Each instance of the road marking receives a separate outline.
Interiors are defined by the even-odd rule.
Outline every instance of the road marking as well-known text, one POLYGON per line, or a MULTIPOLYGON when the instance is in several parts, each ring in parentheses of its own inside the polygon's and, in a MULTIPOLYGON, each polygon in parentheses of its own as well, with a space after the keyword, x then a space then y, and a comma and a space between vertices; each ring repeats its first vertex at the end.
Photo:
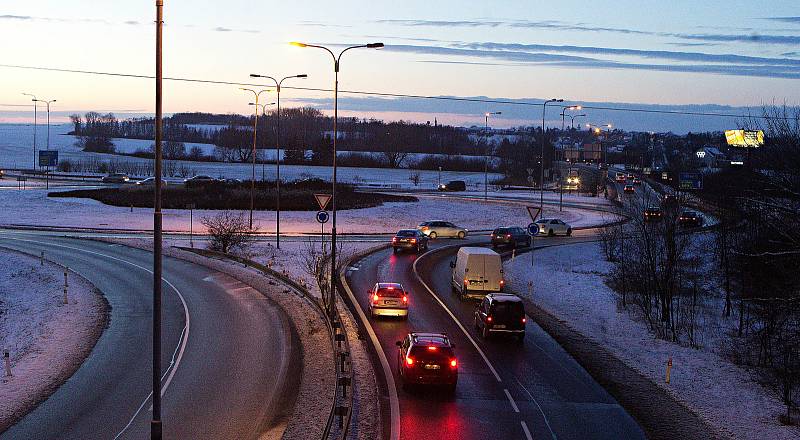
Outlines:
MULTIPOLYGON (((190 318, 188 307, 182 294, 173 284, 162 276, 162 280, 174 290, 178 296, 184 309, 185 325, 181 333, 178 344, 169 365, 161 379, 163 381, 165 375, 169 374, 161 388, 160 395, 163 397, 176 372, 181 361, 188 341, 190 325, 190 318)), ((42 242, 34 240, 8 237, 8 236, 3 237, 11 240, 34 243, 47 246, 59 247, 95 255, 114 260, 130 265, 143 270, 148 273, 153 274, 151 270, 129 261, 109 255, 84 249, 52 243, 42 242)), ((151 391, 125 427, 113 439, 118 438, 129 428, 133 421, 138 415, 146 403, 153 396, 151 391)))
POLYGON ((504 391, 514 411, 514 412, 518 413, 520 412, 517 405, 516 404, 508 389, 504 389, 504 391))
MULTIPOLYGON (((417 257, 412 266, 413 272, 419 281, 439 304, 450 316, 456 324, 462 331, 478 352, 499 383, 503 381, 496 370, 491 363, 488 358, 468 332, 460 322, 444 303, 439 298, 421 277, 418 272, 417 267, 417 263, 422 259, 417 257)), ((436 250, 446 249, 450 247, 443 247, 436 250)))
POLYGON ((525 436, 527 440, 533 440, 533 438, 529 430, 525 421, 521 421, 521 425, 524 432, 525 436))
POLYGON ((398 440, 400 436, 400 416, 399 401, 396 386, 390 365, 373 329, 371 324, 367 318, 349 286, 345 275, 340 279, 344 288, 360 319, 365 327, 376 352, 383 370, 386 381, 389 394, 390 414, 390 440, 398 440))

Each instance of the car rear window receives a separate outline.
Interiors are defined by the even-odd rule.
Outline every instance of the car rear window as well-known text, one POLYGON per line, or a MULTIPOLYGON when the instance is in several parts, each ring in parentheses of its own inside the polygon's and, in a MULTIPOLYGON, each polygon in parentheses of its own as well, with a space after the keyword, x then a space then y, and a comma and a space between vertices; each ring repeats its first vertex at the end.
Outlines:
POLYGON ((379 288, 377 294, 381 297, 386 297, 397 298, 402 297, 403 293, 402 289, 396 288, 379 288))
POLYGON ((410 353, 412 357, 421 361, 438 363, 443 365, 449 363, 450 359, 455 358, 451 348, 432 345, 431 346, 421 345, 416 345, 411 348, 410 353), (433 347, 433 349, 429 349, 429 347, 433 347))
POLYGON ((395 234, 399 237, 415 237, 416 235, 416 231, 408 230, 402 230, 395 234))
POLYGON ((499 228, 494 231, 495 236, 496 235, 500 235, 509 233, 509 230, 505 228, 499 228))
POLYGON ((498 302, 493 305, 492 310, 492 314, 500 318, 508 318, 513 319, 520 318, 524 316, 524 309, 522 304, 518 302, 498 302))

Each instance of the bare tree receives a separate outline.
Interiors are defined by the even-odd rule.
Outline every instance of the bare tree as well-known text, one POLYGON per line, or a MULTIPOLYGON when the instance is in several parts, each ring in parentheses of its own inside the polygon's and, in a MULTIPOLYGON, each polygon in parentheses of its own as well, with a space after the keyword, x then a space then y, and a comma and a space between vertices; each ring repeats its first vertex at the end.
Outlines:
MULTIPOLYGON (((330 244, 310 237, 304 244, 300 257, 300 265, 305 273, 312 277, 321 294, 324 303, 326 304, 330 294, 330 244)), ((353 255, 351 251, 346 248, 342 240, 337 243, 337 271, 341 271, 348 260, 353 255)))
POLYGON ((241 212, 237 213, 227 210, 211 215, 202 217, 201 222, 207 229, 210 236, 209 249, 220 252, 227 253, 234 251, 244 251, 252 241, 253 237, 252 233, 257 232, 257 228, 251 231, 248 226, 248 223, 241 212))
POLYGON ((413 184, 414 186, 418 186, 420 182, 421 178, 421 176, 419 172, 415 172, 410 174, 409 179, 413 184))

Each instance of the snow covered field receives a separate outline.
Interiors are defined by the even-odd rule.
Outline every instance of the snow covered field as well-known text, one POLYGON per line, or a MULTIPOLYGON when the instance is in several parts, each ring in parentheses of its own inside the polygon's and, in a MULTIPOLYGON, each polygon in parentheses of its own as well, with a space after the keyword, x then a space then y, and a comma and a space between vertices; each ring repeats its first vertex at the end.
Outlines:
MULTIPOLYGON (((337 170, 339 182, 417 188, 408 178, 414 173, 420 172, 419 188, 435 189, 439 181, 438 171, 417 171, 406 169, 363 168, 341 167, 337 170)), ((0 124, 0 168, 30 168, 33 164, 33 126, 22 124, 0 124)), ((83 152, 75 146, 75 136, 64 135, 72 129, 70 124, 51 125, 50 148, 59 151, 59 160, 84 161, 94 159, 106 161, 151 162, 147 159, 107 154, 83 152)), ((224 177, 249 179, 252 173, 251 165, 239 163, 174 161, 185 165, 195 174, 206 174, 216 177, 224 177)), ((281 179, 286 180, 294 180, 311 177, 318 177, 329 181, 331 177, 331 167, 283 164, 281 168, 281 179)), ((484 173, 449 171, 443 169, 440 181, 463 180, 473 187, 482 186, 484 181, 484 173)), ((148 149, 153 141, 145 140, 115 139, 114 142, 119 152, 132 152, 138 149, 148 149)), ((256 177, 261 178, 263 168, 265 179, 274 179, 276 174, 276 166, 256 164, 256 177)), ((40 150, 46 145, 46 128, 40 124, 37 130, 37 145, 40 150)), ((199 146, 206 152, 213 150, 213 145, 186 143, 187 152, 193 145, 199 146)), ((489 173, 489 181, 500 178, 499 174, 489 173)))
MULTIPOLYGON (((511 290, 523 296, 528 296, 528 282, 532 280, 534 288, 531 300, 576 330, 609 350, 626 363, 648 377, 695 410, 719 430, 739 439, 799 439, 800 432, 797 428, 779 425, 778 416, 786 411, 778 396, 754 382, 746 371, 733 365, 720 354, 724 331, 710 332, 702 349, 692 349, 654 338, 644 324, 634 319, 617 305, 617 295, 604 283, 603 278, 612 268, 603 258, 598 243, 586 243, 536 250, 533 268, 528 254, 505 263, 511 290), (671 356, 673 364, 671 384, 664 384, 666 362, 671 356)), ((729 328, 735 325, 736 318, 732 317, 723 326, 729 328)))
MULTIPOLYGON (((515 225, 525 226, 531 221, 525 206, 521 203, 469 201, 434 197, 422 198, 417 202, 394 202, 371 208, 338 211, 338 228, 340 233, 393 233, 402 228, 415 227, 422 221, 433 220, 446 220, 471 230, 491 229, 498 226, 515 225)), ((109 206, 90 199, 47 197, 47 191, 42 189, 19 190, 8 188, 0 190, 0 225, 27 225, 114 229, 132 229, 141 230, 152 229, 152 208, 131 208, 109 206)), ((576 208, 566 208, 560 213, 556 205, 545 208, 545 217, 559 217, 576 227, 597 225, 606 221, 608 214, 576 208)), ((321 225, 315 221, 315 211, 287 211, 281 213, 281 233, 318 233, 321 225)), ((163 217, 164 230, 189 232, 189 210, 165 210, 163 217)), ((264 232, 273 232, 275 228, 275 211, 255 211, 254 222, 264 232)), ((204 231, 200 219, 215 212, 195 210, 193 214, 194 232, 204 231)), ((331 224, 326 224, 325 230, 329 230, 331 224)))
POLYGON ((8 378, 3 371, 0 386, 0 431, 12 420, 28 410, 77 368, 94 345, 107 312, 107 306, 97 290, 87 281, 71 272, 69 279, 69 304, 63 305, 63 267, 47 262, 41 267, 37 258, 0 248, 0 348, 9 351, 13 376, 8 378))

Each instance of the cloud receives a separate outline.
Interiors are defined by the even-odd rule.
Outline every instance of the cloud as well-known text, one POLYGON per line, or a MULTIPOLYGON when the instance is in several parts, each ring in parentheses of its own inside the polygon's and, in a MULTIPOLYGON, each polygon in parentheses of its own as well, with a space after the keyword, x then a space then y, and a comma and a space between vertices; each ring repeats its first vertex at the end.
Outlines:
POLYGON ((785 23, 800 24, 800 16, 788 16, 784 17, 770 17, 764 18, 767 20, 776 21, 785 23))
POLYGON ((236 29, 219 26, 212 28, 213 31, 218 32, 233 32, 252 33, 259 33, 261 32, 257 30, 241 29, 236 29))
POLYGON ((417 27, 429 26, 434 27, 497 27, 506 24, 506 22, 496 21, 484 21, 480 20, 472 21, 460 21, 438 20, 418 20, 396 19, 385 19, 383 20, 377 20, 378 23, 387 24, 393 24, 417 27))
POLYGON ((706 41, 719 42, 738 42, 764 44, 793 45, 800 44, 800 36, 788 35, 762 35, 754 33, 747 35, 723 34, 670 34, 682 39, 706 41))
POLYGON ((30 16, 9 15, 8 14, 4 15, 0 15, 0 19, 7 20, 34 20, 34 17, 30 16))
POLYGON ((132 20, 127 20, 129 21, 125 21, 124 24, 131 25, 138 25, 142 24, 138 21, 132 20))

